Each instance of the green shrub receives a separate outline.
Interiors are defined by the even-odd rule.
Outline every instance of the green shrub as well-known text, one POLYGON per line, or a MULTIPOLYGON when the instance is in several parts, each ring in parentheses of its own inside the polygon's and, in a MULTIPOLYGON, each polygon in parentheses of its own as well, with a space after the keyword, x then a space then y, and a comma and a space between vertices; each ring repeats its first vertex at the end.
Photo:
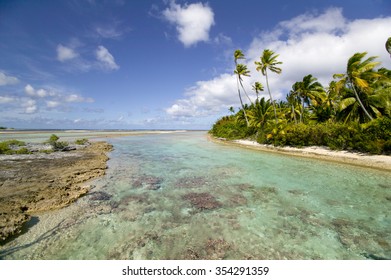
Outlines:
POLYGON ((59 137, 57 135, 53 134, 52 134, 47 142, 48 143, 53 147, 53 150, 58 151, 63 149, 69 145, 68 142, 57 141, 59 140, 59 137))
POLYGON ((15 151, 16 154, 28 154, 32 153, 25 147, 23 147, 15 151))
POLYGON ((84 144, 88 143, 89 140, 85 138, 81 139, 77 139, 75 142, 75 144, 80 145, 86 145, 84 144))
POLYGON ((12 139, 12 140, 3 141, 9 144, 7 145, 14 146, 25 146, 26 144, 25 142, 17 140, 12 139))
POLYGON ((210 131, 210 132, 213 136, 218 137, 224 138, 232 140, 233 139, 242 139, 247 137, 255 133, 255 132, 254 128, 248 129, 245 124, 241 124, 240 122, 237 122, 233 116, 228 116, 220 119, 215 123, 210 131))
POLYGON ((6 154, 10 149, 9 145, 5 142, 7 141, 2 141, 4 142, 0 142, 0 154, 6 154))
POLYGON ((0 142, 0 154, 14 154, 15 152, 16 151, 12 149, 12 146, 16 146, 19 147, 27 145, 25 143, 25 142, 17 140, 8 140, 0 142))
POLYGON ((47 142, 50 144, 57 142, 59 139, 59 137, 57 135, 53 134, 49 137, 49 140, 47 142))

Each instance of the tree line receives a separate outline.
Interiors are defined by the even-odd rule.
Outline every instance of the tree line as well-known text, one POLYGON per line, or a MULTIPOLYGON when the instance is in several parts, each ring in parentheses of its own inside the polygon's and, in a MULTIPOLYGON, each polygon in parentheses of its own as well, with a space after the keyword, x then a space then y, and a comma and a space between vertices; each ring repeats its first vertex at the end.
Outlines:
MULTIPOLYGON (((314 145, 327 146, 333 149, 353 150, 378 154, 391 154, 391 70, 381 67, 375 56, 368 56, 367 52, 356 53, 348 59, 344 73, 334 74, 332 79, 327 86, 323 86, 311 73, 293 84, 285 100, 275 100, 269 84, 269 75, 279 75, 282 71, 282 62, 278 60, 279 55, 269 49, 264 49, 259 61, 255 61, 256 71, 260 73, 266 83, 266 87, 269 99, 259 98, 259 94, 265 90, 263 85, 259 80, 251 86, 256 95, 255 101, 250 98, 244 86, 245 78, 251 76, 246 64, 239 63, 246 58, 242 50, 236 50, 233 57, 235 66, 234 73, 236 77, 238 97, 241 105, 236 112, 232 106, 229 110, 231 114, 221 118, 215 123, 210 131, 214 136, 230 139, 251 138, 263 144, 302 146, 314 145)), ((386 49, 391 55, 391 37, 386 41, 386 49)))

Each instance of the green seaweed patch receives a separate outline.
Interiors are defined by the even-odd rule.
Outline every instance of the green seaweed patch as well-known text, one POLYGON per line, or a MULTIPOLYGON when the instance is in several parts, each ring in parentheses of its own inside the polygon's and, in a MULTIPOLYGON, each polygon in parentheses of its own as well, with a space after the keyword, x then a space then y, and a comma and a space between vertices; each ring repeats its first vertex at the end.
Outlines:
POLYGON ((203 210, 211 210, 216 209, 221 207, 222 205, 218 200, 209 193, 204 192, 202 193, 197 193, 191 192, 193 193, 189 193, 182 196, 183 199, 191 203, 192 206, 198 209, 203 210))

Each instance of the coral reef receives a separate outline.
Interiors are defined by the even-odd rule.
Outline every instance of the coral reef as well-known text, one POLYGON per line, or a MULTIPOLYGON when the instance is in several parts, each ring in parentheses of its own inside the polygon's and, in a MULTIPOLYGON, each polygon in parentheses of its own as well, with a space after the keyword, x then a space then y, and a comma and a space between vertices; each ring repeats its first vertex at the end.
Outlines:
POLYGON ((191 192, 193 193, 189 193, 182 196, 183 199, 188 201, 196 208, 202 210, 210 210, 214 209, 219 208, 223 205, 218 201, 210 194, 205 192, 201 193, 197 193, 191 192))
POLYGON ((161 188, 161 185, 164 179, 153 176, 147 175, 143 175, 138 177, 132 182, 132 186, 138 188, 145 188, 149 190, 157 190, 161 188))

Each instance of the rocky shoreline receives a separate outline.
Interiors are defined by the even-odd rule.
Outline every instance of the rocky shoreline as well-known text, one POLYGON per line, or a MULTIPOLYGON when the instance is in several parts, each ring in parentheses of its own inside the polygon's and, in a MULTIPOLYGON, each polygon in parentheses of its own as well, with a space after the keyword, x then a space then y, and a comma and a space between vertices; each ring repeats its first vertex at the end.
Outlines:
POLYGON ((0 158, 0 244, 6 242, 13 236, 22 232, 23 226, 30 221, 35 213, 61 208, 66 206, 88 192, 92 188, 87 182, 93 179, 104 175, 107 168, 108 152, 112 150, 113 146, 105 142, 93 142, 88 145, 78 146, 75 150, 63 152, 56 152, 48 154, 42 153, 36 153, 25 155, 2 155, 0 158))

